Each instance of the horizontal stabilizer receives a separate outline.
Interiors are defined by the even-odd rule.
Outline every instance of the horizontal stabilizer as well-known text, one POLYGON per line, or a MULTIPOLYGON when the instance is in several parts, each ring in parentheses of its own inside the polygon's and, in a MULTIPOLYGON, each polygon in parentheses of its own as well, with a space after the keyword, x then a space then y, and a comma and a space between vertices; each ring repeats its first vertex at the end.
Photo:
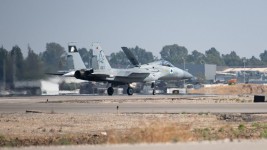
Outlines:
POLYGON ((47 75, 51 75, 60 76, 64 75, 64 73, 44 73, 47 75))
POLYGON ((55 73, 46 73, 44 74, 51 75, 62 76, 63 75, 69 72, 70 71, 59 71, 55 73))
POLYGON ((124 52, 125 53, 127 57, 134 66, 140 66, 140 64, 136 58, 130 50, 126 47, 121 47, 124 52))

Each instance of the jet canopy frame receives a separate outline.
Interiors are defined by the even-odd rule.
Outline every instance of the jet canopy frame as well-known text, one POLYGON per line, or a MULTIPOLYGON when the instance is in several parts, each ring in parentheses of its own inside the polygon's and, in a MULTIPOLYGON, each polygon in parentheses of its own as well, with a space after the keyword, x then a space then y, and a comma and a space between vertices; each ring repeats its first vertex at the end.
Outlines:
POLYGON ((157 61, 152 64, 155 64, 168 67, 176 67, 168 61, 164 60, 159 60, 161 61, 157 61))

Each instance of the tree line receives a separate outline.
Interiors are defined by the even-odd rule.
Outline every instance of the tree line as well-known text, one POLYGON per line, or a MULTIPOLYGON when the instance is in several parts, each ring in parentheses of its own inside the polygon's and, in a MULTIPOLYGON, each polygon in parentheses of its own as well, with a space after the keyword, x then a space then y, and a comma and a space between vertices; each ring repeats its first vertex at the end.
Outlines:
MULTIPOLYGON (((240 67, 244 65, 251 67, 262 67, 267 65, 267 50, 264 50, 264 52, 260 53, 259 58, 261 59, 259 59, 254 56, 250 58, 242 58, 234 51, 232 51, 228 54, 221 54, 217 49, 213 47, 205 51, 205 53, 202 53, 196 50, 193 50, 190 54, 188 51, 186 47, 177 45, 178 44, 174 44, 172 45, 168 45, 164 46, 160 52, 161 59, 167 60, 168 61, 175 65, 184 64, 182 63, 193 64, 216 64, 217 66, 240 67)), ((159 60, 158 58, 154 56, 151 52, 148 52, 144 49, 140 48, 137 46, 134 48, 130 48, 139 61, 143 64, 157 60, 159 60)), ((113 67, 117 67, 119 68, 124 67, 130 65, 130 63, 125 55, 122 51, 118 51, 120 52, 112 53, 110 56, 110 62, 113 67)))
POLYGON ((43 79, 46 77, 45 73, 47 72, 51 72, 55 71, 62 69, 64 62, 65 64, 64 59, 61 59, 63 54, 65 53, 65 51, 63 47, 56 43, 47 43, 46 46, 46 50, 43 52, 38 54, 34 52, 34 51, 29 45, 28 48, 28 54, 26 58, 23 56, 21 48, 18 46, 13 46, 11 50, 9 51, 2 46, 1 48, 0 46, 0 83, 6 82, 8 87, 12 87, 12 83, 16 81, 29 80, 34 80, 43 79))
MULTIPOLYGON (((34 80, 43 79, 47 77, 44 73, 51 72, 56 72, 59 70, 64 70, 68 69, 67 65, 68 63, 66 57, 67 56, 66 51, 60 44, 52 42, 53 43, 47 43, 45 51, 38 54, 28 45, 28 53, 27 58, 23 56, 20 46, 13 46, 11 50, 8 50, 3 47, 4 46, 0 47, 0 82, 6 81, 8 83, 13 83, 14 81, 27 80, 34 80)), ((186 47, 175 44, 164 46, 160 52, 160 58, 155 57, 152 52, 147 51, 144 49, 137 46, 130 49, 137 58, 140 63, 143 64, 162 59, 169 61, 175 65, 186 63, 197 64, 215 64, 219 66, 225 66, 234 67, 243 66, 245 61, 245 66, 258 67, 267 66, 267 50, 265 50, 260 54, 258 59, 254 55, 250 58, 241 58, 234 50, 228 54, 221 54, 217 49, 213 47, 205 51, 205 54, 195 50, 189 53, 186 47)), ((111 53, 108 57, 109 61, 112 67, 117 68, 126 68, 131 66, 131 64, 122 50, 117 52, 111 53)), ((92 63, 93 54, 91 49, 81 48, 79 51, 83 60, 88 68, 91 67, 92 63)))

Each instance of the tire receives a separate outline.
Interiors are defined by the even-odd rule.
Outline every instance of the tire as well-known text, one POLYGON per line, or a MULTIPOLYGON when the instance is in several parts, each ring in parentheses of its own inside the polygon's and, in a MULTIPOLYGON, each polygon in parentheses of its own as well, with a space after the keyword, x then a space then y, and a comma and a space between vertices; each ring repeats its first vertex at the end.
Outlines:
POLYGON ((108 95, 111 96, 113 95, 114 91, 115 90, 111 87, 110 86, 107 90, 108 95))
POLYGON ((127 93, 129 95, 133 95, 133 88, 129 87, 128 86, 127 93))
POLYGON ((154 88, 155 87, 155 83, 153 81, 151 84, 151 88, 154 88))
POLYGON ((156 91, 153 89, 152 95, 156 95, 156 91))

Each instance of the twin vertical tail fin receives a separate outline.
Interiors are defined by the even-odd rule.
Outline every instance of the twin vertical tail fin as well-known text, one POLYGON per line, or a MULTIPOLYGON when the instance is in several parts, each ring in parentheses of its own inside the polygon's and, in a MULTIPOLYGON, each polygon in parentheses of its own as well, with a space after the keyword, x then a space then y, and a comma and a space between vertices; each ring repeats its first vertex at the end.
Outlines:
POLYGON ((98 67, 99 70, 106 70, 111 69, 111 67, 104 53, 104 52, 100 46, 100 44, 98 43, 94 43, 92 44, 93 50, 93 54, 96 55, 98 67))
MULTIPOLYGON (((106 70, 111 69, 111 67, 104 53, 104 52, 100 46, 100 44, 98 43, 93 43, 92 48, 93 46, 93 53, 96 57, 97 64, 97 68, 95 68, 93 69, 106 70)), ((73 67, 71 69, 77 70, 86 69, 86 67, 75 45, 69 45, 68 48, 68 62, 72 61, 73 63, 73 67)))
POLYGON ((73 58, 72 59, 73 63, 73 68, 71 69, 77 70, 86 69, 86 67, 77 49, 75 45, 69 45, 68 47, 68 62, 70 61, 69 59, 73 58))

